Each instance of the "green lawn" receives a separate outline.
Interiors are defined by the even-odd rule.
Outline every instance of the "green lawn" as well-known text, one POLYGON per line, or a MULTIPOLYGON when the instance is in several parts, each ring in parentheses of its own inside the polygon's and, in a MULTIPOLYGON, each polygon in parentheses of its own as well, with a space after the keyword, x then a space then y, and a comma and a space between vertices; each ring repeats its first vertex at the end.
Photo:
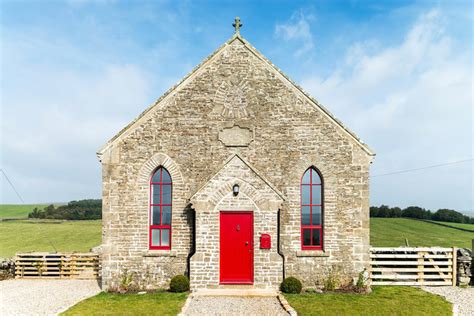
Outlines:
POLYGON ((451 228, 416 220, 397 218, 371 218, 371 232, 370 241, 372 246, 377 247, 392 247, 405 246, 405 238, 407 238, 411 247, 421 246, 432 247, 430 246, 451 247, 462 247, 471 248, 471 240, 474 239, 474 233, 461 231, 451 228))
POLYGON ((61 314, 66 316, 81 315, 137 315, 177 315, 180 311, 189 293, 178 293, 160 292, 140 295, 136 294, 116 294, 103 292, 95 296, 80 302, 65 312, 61 314))
POLYGON ((302 316, 309 315, 413 315, 452 315, 452 308, 451 304, 441 297, 426 292, 414 287, 408 287, 398 286, 388 287, 374 286, 372 293, 367 295, 353 294, 344 294, 340 293, 334 294, 285 294, 285 296, 291 306, 296 309, 297 313, 302 316))
POLYGON ((11 257, 17 252, 38 251, 53 252, 54 249, 51 243, 56 247, 57 251, 62 251, 66 252, 73 251, 87 251, 92 247, 101 244, 101 220, 89 221, 65 221, 43 220, 14 220, 12 221, 0 221, 0 257, 11 257))
POLYGON ((23 204, 19 205, 13 204, 0 204, 0 219, 5 218, 27 218, 29 213, 36 207, 40 208, 41 209, 49 205, 47 204, 23 204))

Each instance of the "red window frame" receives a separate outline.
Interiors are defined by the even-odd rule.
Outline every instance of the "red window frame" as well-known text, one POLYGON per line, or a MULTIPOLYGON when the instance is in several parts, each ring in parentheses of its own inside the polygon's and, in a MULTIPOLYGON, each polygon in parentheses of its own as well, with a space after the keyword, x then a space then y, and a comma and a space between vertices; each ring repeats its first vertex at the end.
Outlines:
POLYGON ((323 178, 320 172, 314 167, 310 167, 304 172, 300 182, 300 206, 301 222, 300 220, 301 228, 300 234, 301 244, 301 250, 323 250, 323 234, 324 202, 323 198, 324 194, 324 189, 323 178), (320 245, 304 245, 304 230, 310 230, 310 243, 314 242, 313 241, 313 229, 319 229, 319 237, 320 245), (312 217, 313 215, 312 207, 315 206, 319 206, 321 210, 321 216, 319 225, 313 225, 312 217), (320 204, 314 204, 313 193, 313 186, 320 186, 320 204), (303 186, 309 186, 310 197, 309 204, 303 204, 303 197, 302 199, 303 191, 303 186), (303 223, 303 207, 310 207, 310 218, 309 225, 303 223), (321 183, 313 183, 313 172, 317 173, 321 183), (304 176, 309 172, 310 183, 303 183, 304 176))
POLYGON ((170 174, 166 168, 160 166, 153 172, 150 178, 149 192, 150 196, 149 209, 149 249, 155 250, 156 249, 160 249, 167 250, 171 249, 172 237, 171 220, 172 216, 172 179, 170 174), (171 208, 170 219, 170 224, 164 225, 162 224, 163 210, 163 206, 168 206, 171 208), (159 206, 160 210, 160 225, 153 225, 153 207, 159 206), (163 186, 170 186, 170 204, 163 204, 163 186), (160 229, 160 245, 152 245, 152 231, 155 229, 160 229), (159 186, 160 193, 159 194, 159 203, 154 203, 153 186, 159 186), (169 230, 169 236, 168 245, 161 245, 163 233, 163 230, 169 230), (167 172, 170 177, 170 182, 163 182, 163 171, 167 172), (160 172, 160 177, 159 182, 153 182, 154 175, 158 172, 160 172))

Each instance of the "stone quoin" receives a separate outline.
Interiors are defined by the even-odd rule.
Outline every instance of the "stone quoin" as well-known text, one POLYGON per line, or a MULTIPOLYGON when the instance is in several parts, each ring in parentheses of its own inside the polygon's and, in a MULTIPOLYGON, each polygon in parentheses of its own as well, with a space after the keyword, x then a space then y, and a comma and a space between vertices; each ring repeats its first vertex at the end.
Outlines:
POLYGON ((296 276, 308 287, 318 286, 333 272, 352 280, 369 265, 369 169, 374 153, 327 110, 295 84, 240 35, 241 21, 236 17, 235 33, 230 39, 107 143, 98 153, 102 168, 103 189, 102 282, 104 290, 118 288, 125 275, 131 275, 136 286, 145 289, 165 288, 174 275, 184 274, 189 276, 192 289, 215 288, 237 284, 246 284, 251 287, 277 289, 284 277, 296 276))

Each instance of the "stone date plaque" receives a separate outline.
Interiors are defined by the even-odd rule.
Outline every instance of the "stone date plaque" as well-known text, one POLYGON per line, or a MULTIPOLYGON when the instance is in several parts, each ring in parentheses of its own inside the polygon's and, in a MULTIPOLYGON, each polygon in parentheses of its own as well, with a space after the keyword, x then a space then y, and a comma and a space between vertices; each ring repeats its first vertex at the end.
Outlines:
POLYGON ((227 147, 247 147, 253 140, 253 132, 248 128, 244 128, 236 125, 230 128, 224 128, 219 131, 218 139, 227 147))

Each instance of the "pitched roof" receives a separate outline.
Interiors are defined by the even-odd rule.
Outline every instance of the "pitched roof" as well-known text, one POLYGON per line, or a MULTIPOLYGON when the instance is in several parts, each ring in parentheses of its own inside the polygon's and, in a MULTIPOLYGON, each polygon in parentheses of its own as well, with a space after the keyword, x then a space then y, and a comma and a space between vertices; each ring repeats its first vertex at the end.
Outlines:
POLYGON ((238 33, 236 33, 220 47, 198 65, 181 80, 167 91, 157 100, 130 123, 106 143, 97 153, 99 157, 118 140, 129 132, 140 123, 154 107, 159 105, 174 93, 179 90, 197 75, 204 69, 206 65, 213 61, 227 46, 238 40, 255 56, 263 62, 268 65, 270 69, 276 72, 283 80, 288 82, 308 100, 313 105, 338 126, 364 150, 369 156, 375 156, 375 153, 351 131, 346 127, 331 113, 322 105, 302 88, 292 80, 247 41, 238 33))

